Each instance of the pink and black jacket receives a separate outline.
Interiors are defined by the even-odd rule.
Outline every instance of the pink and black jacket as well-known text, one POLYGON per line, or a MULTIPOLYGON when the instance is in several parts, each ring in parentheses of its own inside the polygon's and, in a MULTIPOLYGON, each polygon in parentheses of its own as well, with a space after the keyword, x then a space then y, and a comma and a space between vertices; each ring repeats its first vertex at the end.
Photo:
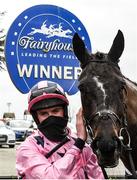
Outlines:
POLYGON ((65 143, 59 148, 51 155, 49 155, 49 151, 50 152, 60 143, 49 141, 38 129, 35 133, 30 136, 18 147, 16 155, 16 167, 18 176, 23 178, 24 179, 104 179, 104 177, 102 171, 97 162, 97 159, 91 148, 91 147, 86 144, 84 147, 79 139, 74 140, 75 137, 73 138, 69 129, 68 141, 65 143))

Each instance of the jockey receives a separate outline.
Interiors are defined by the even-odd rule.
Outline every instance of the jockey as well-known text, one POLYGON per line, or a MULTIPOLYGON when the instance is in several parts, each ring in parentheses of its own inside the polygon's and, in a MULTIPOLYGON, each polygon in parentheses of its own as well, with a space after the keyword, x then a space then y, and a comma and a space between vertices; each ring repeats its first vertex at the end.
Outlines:
POLYGON ((87 133, 84 124, 83 120, 82 109, 80 109, 76 116, 76 122, 77 136, 73 134, 67 126, 68 120, 68 100, 64 93, 63 89, 57 84, 53 82, 49 81, 42 81, 33 86, 29 93, 28 108, 29 111, 32 115, 37 125, 37 130, 31 135, 27 137, 25 141, 21 143, 17 150, 16 157, 16 167, 18 175, 22 178, 27 179, 104 179, 102 171, 97 162, 97 159, 90 146, 85 143, 87 138, 87 133))

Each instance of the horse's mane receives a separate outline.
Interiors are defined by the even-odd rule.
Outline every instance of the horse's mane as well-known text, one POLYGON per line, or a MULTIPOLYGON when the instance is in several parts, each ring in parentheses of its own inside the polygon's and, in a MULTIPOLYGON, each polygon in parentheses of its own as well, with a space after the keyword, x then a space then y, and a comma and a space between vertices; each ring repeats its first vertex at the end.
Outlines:
POLYGON ((124 76, 123 75, 124 78, 132 83, 136 86, 137 86, 137 83, 124 76))

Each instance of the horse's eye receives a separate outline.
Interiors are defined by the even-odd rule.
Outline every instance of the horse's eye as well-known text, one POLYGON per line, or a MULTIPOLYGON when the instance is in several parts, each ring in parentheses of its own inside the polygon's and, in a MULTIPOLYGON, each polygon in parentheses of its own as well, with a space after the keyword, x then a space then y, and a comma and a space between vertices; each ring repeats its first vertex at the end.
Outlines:
POLYGON ((82 84, 80 87, 79 85, 79 90, 83 93, 91 93, 91 90, 89 86, 88 85, 84 85, 84 87, 82 84))
POLYGON ((78 87, 81 92, 83 92, 87 89, 83 86, 81 85, 78 87))

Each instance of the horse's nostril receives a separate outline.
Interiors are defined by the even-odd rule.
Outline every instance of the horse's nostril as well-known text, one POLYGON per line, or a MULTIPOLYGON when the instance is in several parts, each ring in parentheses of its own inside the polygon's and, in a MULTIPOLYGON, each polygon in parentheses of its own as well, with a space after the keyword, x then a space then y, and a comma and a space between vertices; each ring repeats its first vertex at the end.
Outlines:
POLYGON ((115 151, 118 147, 118 142, 115 140, 111 139, 109 140, 101 140, 96 142, 96 148, 98 149, 103 153, 111 153, 115 151))

